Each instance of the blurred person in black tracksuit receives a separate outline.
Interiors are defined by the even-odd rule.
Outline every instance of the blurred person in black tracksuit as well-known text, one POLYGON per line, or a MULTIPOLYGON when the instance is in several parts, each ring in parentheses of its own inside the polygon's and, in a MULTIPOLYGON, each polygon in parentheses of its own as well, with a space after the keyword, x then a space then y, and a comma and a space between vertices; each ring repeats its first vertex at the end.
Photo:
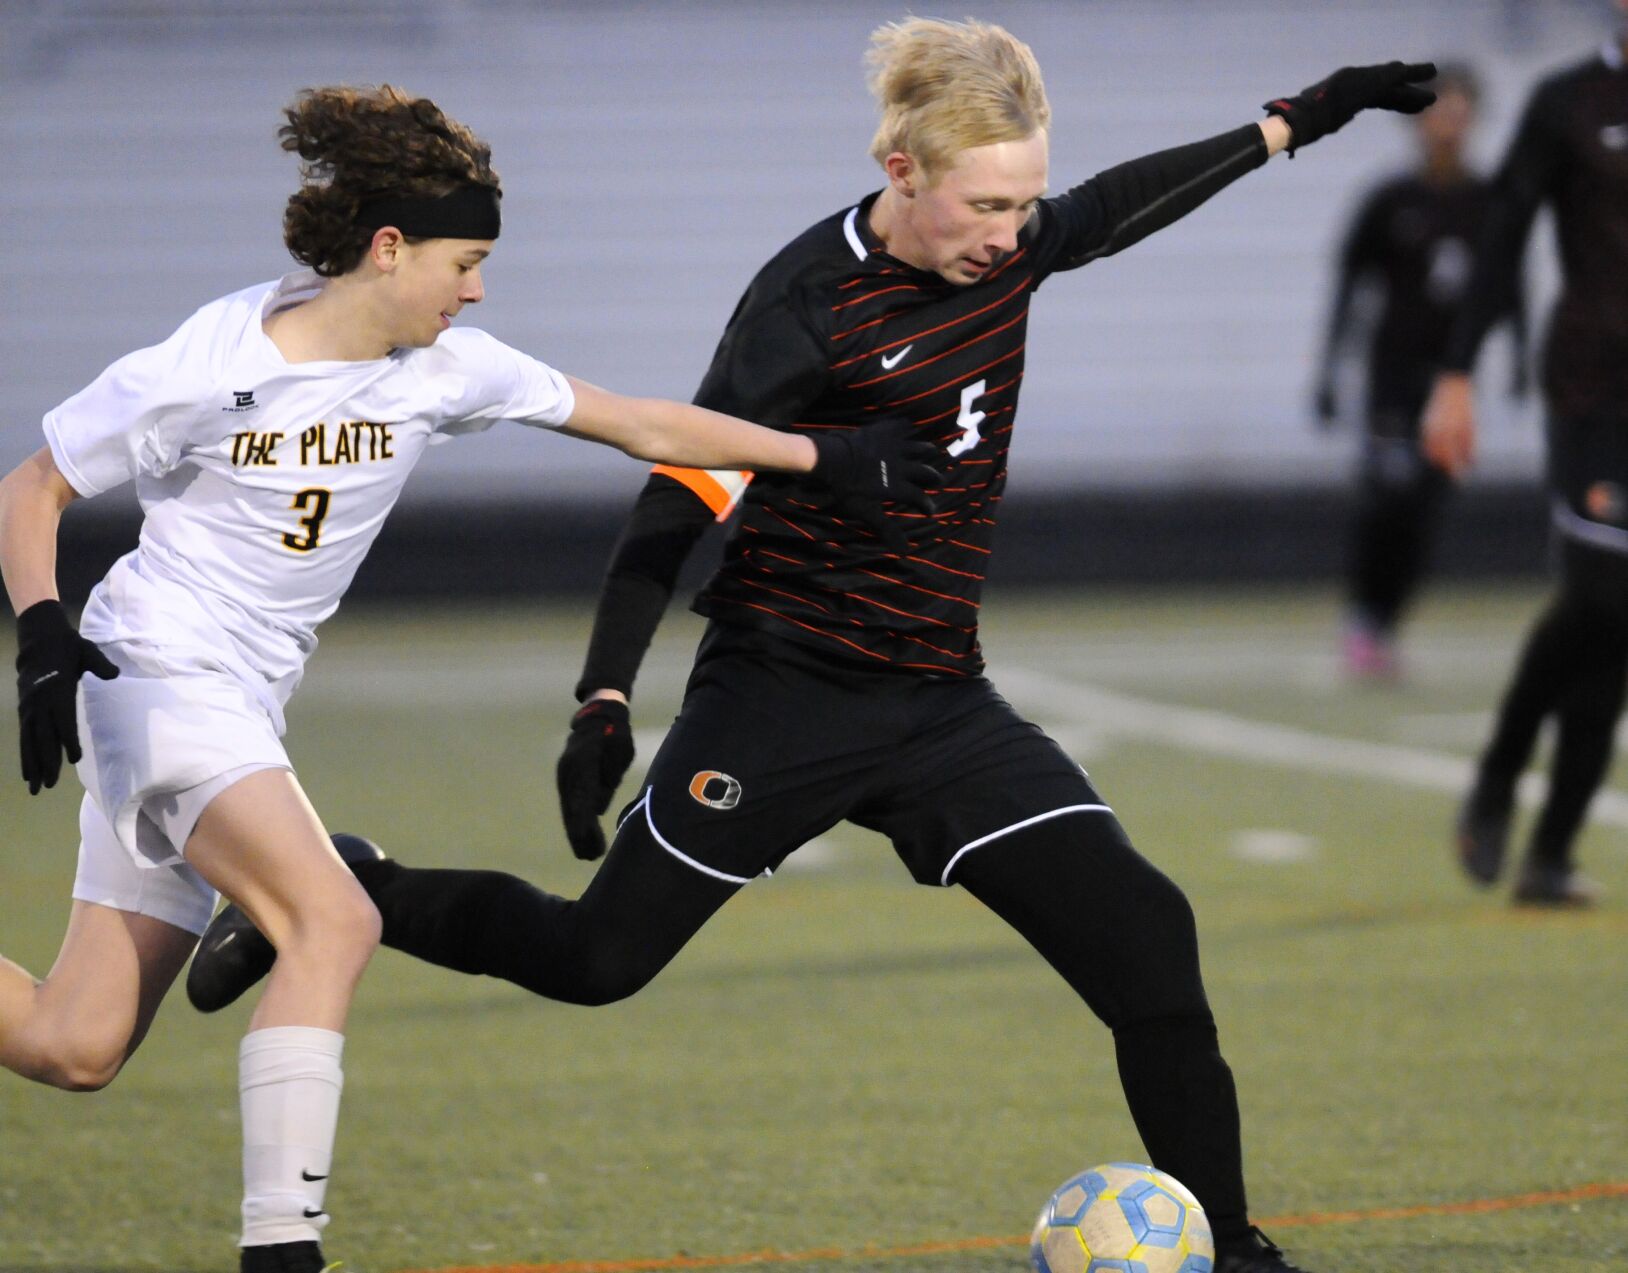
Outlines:
MULTIPOLYGON (((1490 205, 1491 182, 1466 166, 1464 149, 1475 122, 1480 87, 1468 66, 1444 64, 1434 82, 1438 102, 1414 121, 1420 157, 1414 169, 1385 180, 1366 194, 1343 239, 1331 316, 1315 394, 1317 421, 1326 428, 1338 423, 1341 414, 1336 385, 1340 358, 1359 338, 1365 349, 1367 392, 1355 514, 1350 551, 1343 652, 1347 670, 1356 677, 1388 679, 1398 674, 1397 627, 1423 576, 1432 534, 1451 483, 1446 473, 1423 456, 1418 446, 1420 419, 1469 280, 1477 243, 1490 205), (1363 325, 1359 300, 1368 288, 1377 293, 1377 313, 1363 325)), ((1525 328, 1518 270, 1497 314, 1511 319, 1516 343, 1514 393, 1525 391, 1525 328)))
POLYGON ((1564 282, 1546 340, 1541 376, 1547 409, 1547 475, 1561 572, 1557 592, 1529 635, 1457 824, 1458 859, 1472 879, 1490 885, 1502 872, 1517 784, 1544 719, 1556 717, 1558 732, 1549 790, 1514 888, 1517 904, 1587 906, 1599 890, 1574 867, 1574 843, 1590 803, 1608 768, 1628 670, 1628 34, 1620 34, 1599 51, 1543 80, 1534 91, 1496 182, 1493 207, 1477 250, 1475 270, 1424 419, 1424 446, 1431 460, 1456 476, 1472 459, 1476 434, 1470 376, 1478 349, 1517 266, 1537 210, 1548 205, 1555 219, 1564 282))

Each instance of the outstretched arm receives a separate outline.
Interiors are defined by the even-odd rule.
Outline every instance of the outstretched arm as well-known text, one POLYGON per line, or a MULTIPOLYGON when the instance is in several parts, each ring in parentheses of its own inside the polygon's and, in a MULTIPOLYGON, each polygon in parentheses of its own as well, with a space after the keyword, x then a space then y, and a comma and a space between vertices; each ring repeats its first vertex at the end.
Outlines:
POLYGON ((1205 140, 1149 154, 1105 170, 1058 197, 1045 200, 1040 207, 1056 221, 1055 236, 1042 224, 1039 267, 1043 270, 1070 270, 1118 253, 1182 218, 1243 175, 1264 164, 1273 152, 1286 146, 1289 130, 1283 120, 1273 117, 1205 140))
POLYGON ((1360 111, 1369 107, 1415 114, 1434 101, 1434 94, 1415 85, 1434 74, 1434 65, 1394 62, 1378 66, 1345 68, 1298 95, 1267 102, 1268 119, 1198 142, 1154 153, 1107 170, 1043 205, 1057 220, 1055 233, 1041 237, 1049 246, 1039 263, 1043 271, 1074 268, 1121 251, 1181 218, 1284 148, 1292 152, 1339 129, 1360 111))
POLYGON ((565 432, 609 444, 634 457, 659 463, 706 468, 762 469, 801 473, 813 472, 819 457, 814 442, 809 438, 767 428, 697 406, 660 399, 625 397, 568 376, 575 399, 574 408, 564 427, 565 432))

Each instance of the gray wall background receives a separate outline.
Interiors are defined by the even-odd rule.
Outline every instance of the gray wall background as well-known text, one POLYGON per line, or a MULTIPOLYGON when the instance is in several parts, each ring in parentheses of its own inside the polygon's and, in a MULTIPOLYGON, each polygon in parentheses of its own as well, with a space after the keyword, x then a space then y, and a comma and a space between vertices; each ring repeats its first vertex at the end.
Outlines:
MULTIPOLYGON (((505 183, 505 234, 488 271, 488 298, 470 320, 560 368, 620 391, 688 398, 740 291, 762 260, 805 226, 880 184, 866 150, 875 115, 860 69, 869 30, 909 7, 866 0, 543 3, 514 0, 295 0, 277 5, 211 0, 8 0, 0 10, 0 280, 0 466, 8 468, 39 445, 38 417, 126 350, 155 342, 205 300, 288 269, 278 223, 297 168, 274 144, 279 109, 302 85, 389 81, 431 96, 490 140, 505 183)), ((1335 138, 1250 176, 1185 221, 1123 255, 1051 281, 1035 305, 1014 487, 1052 494, 1081 488, 1333 484, 1349 470, 1351 438, 1316 434, 1306 404, 1330 286, 1330 253, 1360 191, 1410 159, 1407 125, 1366 116, 1335 138)), ((987 0, 914 11, 998 20, 1035 46, 1054 106, 1052 187, 1059 190, 1114 162, 1258 118, 1258 104, 1353 61, 1454 57, 1476 62, 1489 87, 1475 153, 1489 165, 1501 150, 1527 87, 1549 66, 1584 55, 1614 30, 1607 0, 987 0)), ((409 488, 406 502, 594 498, 636 491, 643 468, 599 447, 503 428, 432 452, 409 488)), ((1505 404, 1503 341, 1487 357, 1487 458, 1476 481, 1507 481, 1537 470, 1536 407, 1505 404)), ((1553 287, 1552 253, 1540 242, 1533 274, 1540 303, 1553 287)))

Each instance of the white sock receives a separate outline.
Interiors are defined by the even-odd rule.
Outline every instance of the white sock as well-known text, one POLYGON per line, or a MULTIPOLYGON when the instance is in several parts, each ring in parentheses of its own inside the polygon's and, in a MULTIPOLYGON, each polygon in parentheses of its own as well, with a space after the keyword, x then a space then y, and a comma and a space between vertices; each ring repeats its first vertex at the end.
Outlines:
POLYGON ((328 1217, 322 1205, 330 1169, 343 1079, 340 1064, 344 1036, 332 1031, 310 1027, 278 1027, 249 1032, 240 1045, 240 1098, 244 1139, 243 1158, 244 1193, 242 1246, 318 1240, 328 1217))

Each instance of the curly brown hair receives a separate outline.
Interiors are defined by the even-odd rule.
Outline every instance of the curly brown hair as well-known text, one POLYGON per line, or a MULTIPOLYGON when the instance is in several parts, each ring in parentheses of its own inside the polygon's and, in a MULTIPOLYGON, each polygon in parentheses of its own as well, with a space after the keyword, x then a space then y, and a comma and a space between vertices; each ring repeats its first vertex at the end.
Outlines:
POLYGON ((282 148, 302 157, 302 187, 289 199, 283 218, 284 241, 294 258, 325 278, 347 273, 363 260, 374 232, 357 226, 358 208, 366 200, 386 195, 441 196, 465 184, 499 190, 499 179, 490 162, 490 147, 463 125, 449 118, 428 98, 417 98, 387 84, 374 87, 333 86, 304 89, 284 113, 287 122, 278 130, 282 148))

